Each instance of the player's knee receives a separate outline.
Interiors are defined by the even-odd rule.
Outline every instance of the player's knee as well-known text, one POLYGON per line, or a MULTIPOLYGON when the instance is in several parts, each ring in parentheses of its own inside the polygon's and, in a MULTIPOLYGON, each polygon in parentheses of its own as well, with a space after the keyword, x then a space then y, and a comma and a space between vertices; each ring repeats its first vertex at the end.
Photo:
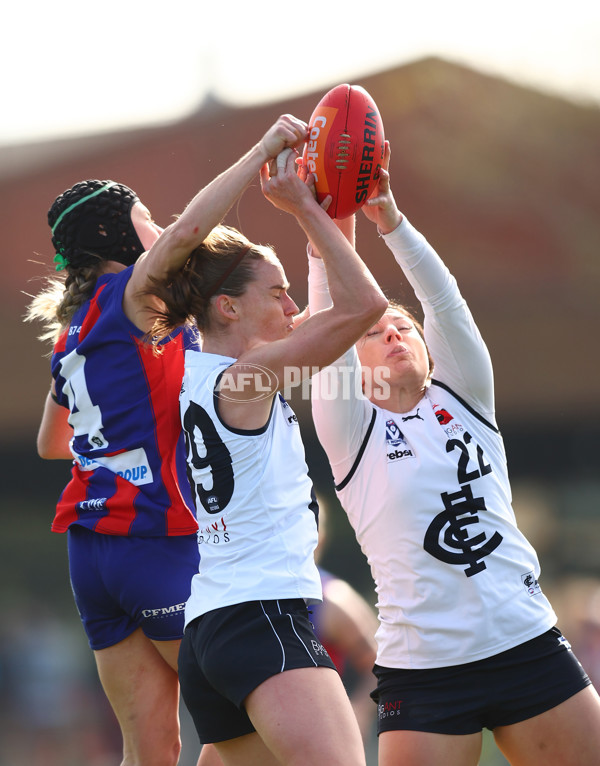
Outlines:
POLYGON ((177 766, 180 757, 182 746, 180 737, 178 735, 165 742, 164 741, 162 755, 155 753, 148 754, 149 760, 145 760, 143 766, 156 764, 156 766, 177 766))
POLYGON ((180 756, 182 747, 181 740, 178 734, 177 735, 163 736, 159 742, 154 738, 152 742, 148 741, 140 743, 140 747, 136 748, 136 752, 125 753, 121 766, 177 766, 180 756))

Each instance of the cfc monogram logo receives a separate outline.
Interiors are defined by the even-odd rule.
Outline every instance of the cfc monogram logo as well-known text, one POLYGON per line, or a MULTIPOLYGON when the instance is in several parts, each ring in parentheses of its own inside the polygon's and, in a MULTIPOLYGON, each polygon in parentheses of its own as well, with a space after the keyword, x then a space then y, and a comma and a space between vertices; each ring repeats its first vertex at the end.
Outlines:
POLYGON ((465 431, 462 439, 449 439, 446 444, 446 453, 457 455, 457 479, 461 488, 454 492, 441 492, 440 496, 445 509, 434 517, 425 534, 423 546, 428 553, 442 562, 454 565, 467 565, 464 571, 466 576, 470 577, 486 569, 483 559, 490 554, 499 546, 504 538, 496 531, 488 538, 484 531, 477 532, 476 524, 480 521, 478 513, 487 511, 484 497, 474 497, 471 482, 485 477, 493 473, 492 467, 486 460, 482 448, 474 441, 469 433, 465 431))
POLYGON ((536 594, 541 592, 541 589, 537 580, 535 576, 534 572, 529 572, 521 576, 522 582, 527 591, 530 596, 536 595, 536 594))
POLYGON ((466 485, 459 491, 452 493, 442 492, 441 496, 446 510, 437 515, 431 523, 425 535, 424 549, 434 557, 444 562, 457 565, 466 564, 465 575, 469 577, 485 569, 487 565, 481 560, 498 547, 503 538, 496 531, 489 540, 483 532, 469 536, 470 527, 479 521, 476 511, 486 511, 483 498, 474 498, 470 485, 466 485))

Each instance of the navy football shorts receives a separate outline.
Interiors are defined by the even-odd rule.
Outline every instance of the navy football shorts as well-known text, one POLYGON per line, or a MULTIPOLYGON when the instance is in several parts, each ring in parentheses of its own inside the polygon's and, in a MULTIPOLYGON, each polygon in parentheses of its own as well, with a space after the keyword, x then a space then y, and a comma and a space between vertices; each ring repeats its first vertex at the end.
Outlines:
POLYGON ((192 621, 186 628, 179 655, 179 675, 183 699, 193 719, 201 743, 220 742, 250 733, 255 730, 243 706, 245 698, 265 680, 286 670, 310 667, 335 667, 325 649, 315 635, 303 599, 282 599, 249 602, 210 611, 192 621))
POLYGON ((192 577, 198 572, 199 555, 196 535, 150 538, 119 536, 100 534, 78 525, 72 525, 68 531, 69 570, 74 597, 91 649, 98 650, 117 644, 140 627, 148 638, 159 641, 179 639, 183 636, 185 604, 190 594, 192 577))
POLYGON ((485 659, 451 667, 417 670, 391 669, 375 665, 374 671, 379 683, 371 696, 378 705, 378 733, 395 730, 411 730, 456 735, 465 735, 516 723, 538 715, 558 705, 590 684, 590 680, 558 628, 553 628, 547 632, 514 648, 485 659))

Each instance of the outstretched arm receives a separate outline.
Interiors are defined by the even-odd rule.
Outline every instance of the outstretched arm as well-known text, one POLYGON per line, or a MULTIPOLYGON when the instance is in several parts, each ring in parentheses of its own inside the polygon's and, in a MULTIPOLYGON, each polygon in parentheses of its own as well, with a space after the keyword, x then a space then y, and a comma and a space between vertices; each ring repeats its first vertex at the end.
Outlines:
MULTIPOLYGON (((312 381, 311 397, 313 417, 318 437, 327 454, 336 484, 346 477, 360 448, 374 409, 362 391, 362 372, 355 346, 352 346, 325 371, 315 376, 312 381), (328 391, 333 384, 342 395, 332 397, 328 391)), ((314 243, 309 241, 307 250, 309 267, 308 292, 310 313, 315 314, 331 305, 327 273, 319 252, 314 243)), ((335 219, 335 224, 353 246, 355 241, 355 215, 342 219, 335 219)))
POLYGON ((195 196, 178 219, 165 229, 149 251, 136 262, 124 296, 124 309, 129 318, 141 329, 150 329, 149 297, 143 294, 153 280, 168 281, 171 276, 184 266, 192 251, 202 243, 215 226, 219 224, 265 163, 277 156, 285 147, 295 147, 305 140, 307 133, 307 124, 291 115, 282 115, 255 146, 233 165, 214 179, 195 196))
POLYGON ((390 185, 389 166, 391 155, 391 149, 389 141, 385 141, 384 154, 380 175, 375 194, 368 200, 362 208, 364 215, 370 220, 376 224, 380 234, 385 235, 395 230, 404 219, 396 204, 390 185))
POLYGON ((398 209, 390 187, 389 162, 391 154, 389 142, 386 142, 384 162, 376 194, 362 208, 365 215, 375 223, 411 286, 423 309, 425 339, 435 363, 434 377, 448 385, 483 415, 493 422, 494 400, 493 372, 489 354, 469 309, 458 288, 456 281, 440 257, 423 236, 413 228, 398 209))
POLYGON ((371 324, 379 318, 387 306, 387 301, 371 274, 354 249, 323 208, 316 201, 311 189, 312 177, 304 167, 296 174, 295 154, 287 155, 285 164, 278 167, 273 175, 269 176, 264 166, 261 172, 261 182, 264 194, 276 207, 292 214, 307 236, 320 251, 328 275, 332 301, 331 307, 308 318, 285 340, 271 344, 272 364, 306 365, 315 368, 329 364, 351 346, 371 324))
MULTIPOLYGON (((279 389, 299 382, 335 360, 359 338, 383 313, 387 305, 387 301, 370 273, 353 248, 321 206, 317 202, 311 188, 311 178, 305 167, 296 172, 296 153, 292 152, 280 157, 267 171, 266 165, 261 168, 261 183, 265 196, 278 208, 292 214, 311 241, 315 242, 324 258, 331 286, 332 306, 308 317, 287 336, 246 350, 228 370, 230 375, 243 374, 249 364, 269 369, 279 389)), ((221 413, 229 426, 248 429, 264 426, 270 410, 271 398, 257 397, 252 385, 238 387, 238 393, 221 402, 221 413)))

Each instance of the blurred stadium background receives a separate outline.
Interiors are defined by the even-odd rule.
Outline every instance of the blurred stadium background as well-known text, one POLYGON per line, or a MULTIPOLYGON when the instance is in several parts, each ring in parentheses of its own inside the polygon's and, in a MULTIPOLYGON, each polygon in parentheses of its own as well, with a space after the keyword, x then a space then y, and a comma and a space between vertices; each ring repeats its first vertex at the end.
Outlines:
MULTIPOLYGON (((600 419, 597 348, 600 325, 600 258, 600 111, 528 89, 433 57, 359 80, 377 101, 392 148, 392 183, 399 206, 438 250, 455 275, 492 353, 496 375, 497 416, 506 442, 518 523, 537 549, 542 565, 541 583, 559 613, 560 623, 591 676, 600 683, 599 469, 600 419)), ((50 378, 47 350, 35 337, 39 328, 22 323, 28 296, 37 292, 53 258, 45 213, 55 196, 78 180, 114 178, 134 188, 160 224, 166 225, 202 186, 244 152, 282 111, 307 119, 325 90, 262 107, 234 108, 209 100, 193 116, 172 125, 0 148, 0 216, 5 264, 0 290, 0 320, 5 328, 0 403, 1 514, 0 566, 0 766, 108 766, 119 762, 120 735, 102 693, 69 588, 65 537, 49 533, 55 501, 68 477, 69 464, 39 460, 35 450, 36 432, 50 378)), ((314 434, 307 403, 297 391, 290 399, 301 423, 309 465, 320 499, 328 508, 328 542, 322 564, 354 585, 371 603, 375 600, 369 570, 333 493, 327 462, 314 434)), ((306 302, 305 241, 296 223, 263 200, 257 180, 225 220, 255 241, 273 244, 283 260, 297 304, 306 302)), ((357 247, 388 294, 414 304, 392 260, 370 224, 358 218, 357 247)), ((194 766, 197 755, 196 736, 184 713, 182 766, 194 766)), ((498 766, 505 763, 487 736, 481 766, 498 766)), ((376 763, 375 742, 369 748, 370 765, 376 763)))

